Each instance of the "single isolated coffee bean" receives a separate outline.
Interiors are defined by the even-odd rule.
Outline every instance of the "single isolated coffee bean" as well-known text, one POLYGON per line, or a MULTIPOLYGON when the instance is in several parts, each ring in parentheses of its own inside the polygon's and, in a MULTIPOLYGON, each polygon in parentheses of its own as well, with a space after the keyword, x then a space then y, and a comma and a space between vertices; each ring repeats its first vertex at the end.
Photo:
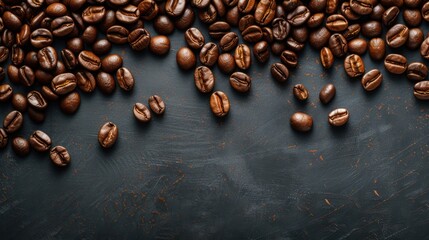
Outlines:
POLYGON ((397 75, 404 73, 407 69, 407 59, 405 56, 398 54, 390 54, 388 55, 387 55, 384 61, 384 65, 387 71, 393 74, 399 74, 397 75))
POLYGON ((229 113, 230 109, 230 103, 228 98, 226 94, 220 91, 217 91, 213 93, 210 98, 210 107, 214 115, 218 117, 223 117, 227 115, 229 113))
POLYGON ((133 108, 133 113, 136 119, 141 122, 149 122, 151 119, 151 113, 149 109, 144 104, 140 103, 135 103, 135 104, 133 108))
POLYGON ((339 108, 330 112, 328 116, 328 121, 331 126, 339 127, 344 125, 348 122, 349 118, 350 115, 348 110, 344 108, 339 108))
POLYGON ((134 87, 135 82, 134 78, 132 74, 127 68, 123 67, 120 67, 116 72, 116 78, 118 82, 119 87, 123 90, 126 91, 131 91, 134 87))
POLYGON ((47 134, 40 130, 37 130, 31 134, 29 138, 29 142, 32 148, 38 152, 45 152, 49 150, 51 146, 52 142, 50 137, 47 134))
POLYGON ((251 52, 249 47, 245 44, 239 44, 236 49, 234 55, 235 60, 236 64, 237 67, 243 70, 245 70, 249 68, 251 64, 251 52))
POLYGON ((99 129, 98 136, 98 140, 101 146, 106 149, 109 148, 111 148, 116 142, 118 138, 118 134, 119 134, 118 128, 115 124, 111 122, 107 122, 99 129))
POLYGON ((64 113, 69 114, 74 114, 79 108, 81 101, 80 95, 77 91, 73 91, 62 98, 60 102, 60 108, 64 113))
POLYGON ((233 72, 236 66, 234 57, 229 53, 223 53, 219 55, 218 62, 218 66, 220 70, 224 73, 229 73, 233 72))
POLYGON ((189 28, 185 33, 185 40, 190 48, 197 50, 202 48, 205 43, 205 39, 203 35, 198 28, 189 28))
POLYGON ((156 55, 160 55, 158 56, 164 55, 168 53, 170 49, 170 42, 169 38, 163 35, 159 35, 151 38, 149 47, 150 51, 156 55))
POLYGON ((30 152, 30 145, 27 139, 26 139, 22 137, 15 137, 12 141, 12 148, 16 155, 23 157, 27 156, 30 152))
POLYGON ((7 145, 8 143, 8 135, 4 129, 2 128, 0 128, 0 149, 4 149, 7 145))
POLYGON ((70 163, 71 159, 70 155, 66 148, 62 146, 55 146, 50 150, 50 154, 49 155, 51 160, 53 164, 59 167, 64 167, 68 165, 70 163))
POLYGON ((344 61, 344 67, 345 71, 349 77, 357 77, 363 75, 365 71, 365 68, 364 63, 360 56, 359 56, 355 54, 351 54, 346 57, 344 61))
POLYGON ((330 69, 332 66, 334 62, 334 57, 331 50, 329 48, 325 47, 323 47, 320 51, 320 58, 322 66, 326 69, 330 69))
POLYGON ((308 99, 309 95, 307 88, 302 84, 295 84, 293 88, 293 94, 296 98, 297 99, 301 101, 304 101, 308 99))
POLYGON ((336 92, 336 89, 334 85, 332 84, 327 84, 320 90, 319 97, 320 101, 324 104, 328 104, 335 96, 336 92))
POLYGON ((158 115, 162 115, 165 111, 166 107, 164 102, 161 97, 157 95, 152 95, 154 96, 149 97, 148 102, 151 110, 158 115))
POLYGON ((425 80, 428 74, 428 68, 424 63, 418 62, 412 62, 414 63, 410 63, 407 68, 407 77, 409 80, 416 81, 420 81, 425 80))
POLYGON ((189 70, 193 68, 196 64, 196 59, 195 55, 192 50, 186 47, 183 47, 179 49, 176 55, 176 61, 179 67, 184 70, 189 70))
POLYGON ((251 77, 246 74, 247 73, 239 72, 235 72, 230 76, 229 80, 230 84, 236 91, 241 92, 247 92, 250 90, 251 86, 251 77))
POLYGON ((284 82, 288 79, 289 75, 289 71, 287 67, 284 64, 280 63, 275 63, 271 65, 270 71, 273 78, 280 82, 284 82))
POLYGON ((200 66, 195 69, 194 74, 194 79, 195 85, 200 92, 205 93, 211 92, 214 87, 215 83, 215 79, 214 75, 210 69, 208 67, 204 66, 200 66))
POLYGON ((414 85, 414 95, 417 99, 422 100, 429 100, 429 81, 420 81, 414 85))
POLYGON ((290 124, 293 129, 300 132, 307 132, 311 130, 313 125, 313 118, 309 115, 305 113, 301 112, 295 112, 290 118, 290 124))
POLYGON ((383 76, 381 72, 377 69, 374 69, 369 71, 362 77, 361 81, 362 87, 367 91, 372 91, 378 88, 381 84, 383 80, 383 76))

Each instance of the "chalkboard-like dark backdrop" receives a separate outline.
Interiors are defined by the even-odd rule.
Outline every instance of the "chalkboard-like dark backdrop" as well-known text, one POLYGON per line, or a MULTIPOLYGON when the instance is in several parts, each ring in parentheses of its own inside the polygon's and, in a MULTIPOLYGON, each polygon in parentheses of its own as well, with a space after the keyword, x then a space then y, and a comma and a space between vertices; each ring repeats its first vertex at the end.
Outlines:
MULTIPOLYGON (((113 48, 112 52, 121 54, 124 58, 124 65, 131 70, 136 78, 136 87, 130 95, 117 88, 113 96, 106 96, 97 91, 93 95, 82 94, 82 103, 77 114, 70 116, 63 114, 55 103, 49 106, 47 119, 42 125, 34 124, 26 115, 24 128, 18 134, 26 137, 37 128, 47 132, 55 144, 67 146, 72 156, 72 163, 67 169, 58 169, 52 165, 47 155, 33 152, 26 158, 19 158, 13 154, 10 145, 0 153, 0 234, 2 239, 24 239, 99 238, 122 239, 138 238, 151 239, 420 239, 429 238, 429 141, 429 103, 415 100, 412 93, 412 83, 403 76, 395 77, 385 71, 382 62, 376 64, 365 54, 366 69, 380 68, 385 76, 381 89, 367 94, 360 85, 360 80, 347 78, 342 67, 342 60, 337 59, 333 68, 327 72, 322 69, 317 52, 308 46, 300 55, 299 66, 291 75, 287 83, 279 84, 270 77, 269 65, 280 60, 272 55, 269 64, 261 65, 255 62, 248 72, 253 78, 251 93, 239 94, 229 86, 228 77, 215 68, 216 84, 215 89, 223 91, 229 96, 232 106, 230 114, 224 119, 214 118, 209 107, 209 95, 200 94, 194 86, 193 73, 180 71, 175 64, 175 53, 185 43, 182 32, 176 30, 171 37, 171 52, 165 57, 155 57, 150 52, 134 53, 126 46, 113 48), (135 102, 145 102, 152 94, 158 94, 166 100, 167 108, 164 116, 155 118, 148 124, 139 124, 132 115, 132 107, 135 102), (106 121, 112 121, 119 126, 120 138, 115 147, 108 151, 101 149, 97 141, 98 128, 106 121), (304 111, 314 116, 314 128, 311 133, 303 134, 292 131, 289 125, 289 117, 296 111, 304 111), (337 129, 330 127, 327 121, 328 112, 339 107, 347 107, 352 115, 347 127, 337 129), (328 82, 337 86, 337 95, 329 105, 322 105, 318 99, 319 89, 328 82), (295 83, 304 83, 310 90, 310 100, 302 105, 293 98, 291 89, 295 83)), ((423 61, 417 52, 402 51, 412 61, 423 61)), ((1 118, 13 108, 3 103, 0 110, 1 118)), ((147 24, 149 30, 155 34, 151 26, 147 24)))

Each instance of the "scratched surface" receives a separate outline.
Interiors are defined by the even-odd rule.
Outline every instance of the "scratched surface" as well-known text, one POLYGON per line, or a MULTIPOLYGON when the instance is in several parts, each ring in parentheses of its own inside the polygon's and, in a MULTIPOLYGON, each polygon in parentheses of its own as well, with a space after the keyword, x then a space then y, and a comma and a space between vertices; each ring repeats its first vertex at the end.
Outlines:
MULTIPOLYGON (((228 77, 215 68, 216 82, 215 89, 224 91, 229 96, 232 106, 229 116, 221 120, 215 119, 209 109, 209 95, 200 94, 193 85, 193 72, 182 72, 176 67, 175 55, 179 47, 184 45, 183 32, 177 31, 172 35, 172 50, 166 57, 156 57, 148 52, 132 54, 127 47, 115 47, 112 52, 123 54, 126 66, 131 69, 137 80, 135 90, 129 95, 117 88, 113 96, 106 96, 97 91, 91 95, 82 94, 82 103, 78 112, 73 116, 63 115, 55 102, 49 106, 47 119, 43 125, 33 124, 26 115, 24 128, 18 134, 27 137, 34 130, 41 129, 49 134, 55 144, 67 146, 72 156, 72 164, 66 169, 60 170, 52 166, 46 154, 31 153, 27 158, 17 158, 9 147, 0 152, 0 239, 119 239, 141 238, 152 239, 419 239, 429 238, 429 127, 429 103, 415 100, 412 94, 412 84, 404 77, 395 77, 385 72, 382 63, 373 63, 365 53, 366 69, 381 68, 384 75, 384 81, 380 89, 370 94, 363 91, 359 80, 346 78, 339 58, 331 71, 324 72, 319 63, 317 52, 308 47, 301 53, 299 65, 286 84, 278 84, 271 77, 267 65, 254 64, 248 72, 253 79, 251 92, 247 94, 238 94, 229 86, 228 77), (134 120, 131 109, 135 102, 146 102, 151 94, 158 94, 166 100, 167 108, 164 117, 156 117, 148 124, 140 124, 134 120), (100 126, 107 120, 117 123, 121 137, 113 149, 105 152, 99 147, 96 136, 100 126), (296 111, 305 111, 314 117, 314 130, 307 134, 295 133, 289 126, 289 116, 296 111), (347 107, 352 117, 346 128, 332 129, 327 122, 327 113, 338 107, 347 107), (330 105, 324 106, 318 101, 318 91, 326 83, 335 83, 338 93, 330 105), (298 103, 292 96, 291 87, 297 83, 304 83, 310 91, 310 100, 305 104, 298 103)), ((4 103, 0 109, 1 119, 13 108, 4 103)), ((404 51, 411 61, 422 61, 419 55, 404 51)), ((278 57, 271 56, 270 63, 278 61, 278 57)))

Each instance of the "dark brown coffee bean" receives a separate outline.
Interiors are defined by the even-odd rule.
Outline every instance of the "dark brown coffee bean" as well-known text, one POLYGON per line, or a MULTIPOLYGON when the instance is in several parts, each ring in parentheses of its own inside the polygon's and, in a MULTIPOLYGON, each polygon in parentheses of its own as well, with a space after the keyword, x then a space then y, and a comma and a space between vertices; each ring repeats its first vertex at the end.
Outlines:
POLYGON ((379 87, 381 84, 383 80, 383 76, 381 72, 377 69, 373 69, 366 73, 362 78, 361 83, 363 87, 366 91, 372 91, 379 87))
POLYGON ((213 93, 210 98, 210 107, 213 113, 216 117, 222 117, 226 116, 229 112, 230 110, 230 103, 228 98, 226 94, 220 91, 217 91, 213 93))
POLYGON ((366 52, 367 48, 367 42, 365 39, 361 38, 357 38, 348 42, 348 52, 351 53, 355 54, 362 55, 366 52))
POLYGON ((111 148, 116 142, 118 138, 119 133, 118 128, 115 124, 111 122, 107 122, 101 127, 98 133, 98 140, 100 144, 103 148, 111 148))
POLYGON ((134 78, 132 74, 127 68, 123 67, 120 67, 116 72, 116 77, 120 88, 125 91, 131 91, 134 87, 135 82, 134 78))
POLYGON ((22 21, 20 20, 18 16, 17 16, 13 13, 9 11, 5 11, 2 16, 4 26, 10 30, 15 31, 15 32, 19 30, 22 25, 22 21))
POLYGON ((309 94, 307 88, 302 84, 296 84, 293 88, 293 94, 298 100, 303 101, 307 100, 309 96, 309 94))
POLYGON ((386 52, 386 45, 384 40, 380 38, 374 38, 369 41, 369 43, 368 48, 370 57, 374 60, 383 60, 386 52))
POLYGON ((112 45, 107 39, 100 39, 96 41, 95 41, 92 46, 92 50, 95 54, 100 56, 106 54, 111 51, 112 45))
POLYGON ((425 79, 428 75, 428 68, 424 63, 418 62, 412 62, 414 63, 410 63, 407 68, 407 77, 409 80, 416 81, 421 81, 425 79))
POLYGON ((164 15, 159 15, 161 16, 156 17, 153 23, 154 28, 156 32, 162 35, 169 35, 173 33, 174 31, 174 24, 172 20, 168 17, 164 15))
POLYGON ((22 114, 21 113, 21 112, 15 110, 7 114, 3 121, 3 128, 8 134, 13 133, 17 131, 22 127, 24 119, 22 114))
POLYGON ((316 13, 312 15, 311 15, 307 22, 307 26, 310 28, 316 28, 321 26, 323 22, 325 17, 324 13, 316 13))
MULTIPOLYGON (((193 49, 201 49, 203 46, 205 42, 205 39, 201 32, 196 28, 191 28, 185 31, 185 39, 189 47, 193 49)), ((220 45, 222 46, 222 41, 221 39, 220 45)))
POLYGON ((288 37, 286 40, 286 47, 293 51, 298 52, 302 50, 303 50, 303 49, 305 45, 302 43, 298 41, 291 37, 288 37))
POLYGON ((79 89, 86 93, 90 93, 94 91, 96 87, 96 82, 95 78, 91 72, 87 71, 81 71, 76 73, 76 78, 79 89))
POLYGON ((348 110, 344 108, 339 108, 330 112, 328 116, 328 121, 331 126, 338 127, 345 125, 348 122, 349 118, 350 115, 348 110))
POLYGON ((51 160, 54 165, 60 167, 64 167, 71 163, 71 158, 69 153, 65 147, 61 146, 55 146, 50 150, 50 154, 49 155, 51 160))
POLYGON ((220 54, 218 60, 218 66, 221 71, 225 73, 230 73, 234 70, 236 66, 234 57, 229 53, 222 53, 224 54, 220 54))
POLYGON ((324 12, 326 8, 327 2, 326 0, 310 0, 308 4, 308 7, 310 11, 315 12, 324 12))
POLYGON ((369 21, 361 25, 361 31, 362 35, 368 38, 378 37, 381 36, 382 32, 382 26, 380 22, 376 21, 369 21))
POLYGON ((414 85, 414 95, 417 99, 422 100, 429 100, 429 81, 420 81, 414 85))
POLYGON ((362 16, 352 10, 349 1, 346 1, 342 3, 340 8, 340 12, 344 17, 350 21, 358 20, 358 19, 362 16))
POLYGON ((45 152, 49 150, 51 146, 52 142, 50 137, 47 134, 40 130, 37 130, 31 134, 29 138, 29 142, 31 147, 38 152, 45 152))
POLYGON ((106 10, 104 6, 88 6, 82 13, 82 19, 88 24, 94 24, 98 23, 102 21, 106 15, 106 10))
POLYGON ((55 18, 51 23, 50 25, 52 34, 56 37, 62 37, 66 36, 72 32, 75 26, 74 22, 72 18, 68 16, 63 16, 61 17, 55 18))
MULTIPOLYGON (((186 47, 183 47, 179 49, 176 55, 176 61, 179 67, 184 70, 189 70, 193 68, 196 64, 196 57, 192 50, 186 47)), ((211 59, 211 57, 214 57, 209 53, 205 52, 205 55, 202 57, 207 57, 207 62, 209 58, 210 60, 211 61, 217 61, 217 59, 211 59)), ((201 54, 200 52, 200 56, 201 58, 201 54)))
POLYGON ((278 42, 276 41, 271 44, 271 51, 274 55, 278 56, 281 55, 282 52, 286 49, 286 45, 284 44, 282 43, 284 42, 278 42))
POLYGON ((320 58, 322 66, 326 69, 327 69, 331 68, 334 62, 334 57, 331 50, 329 48, 325 47, 321 49, 320 54, 320 58))
POLYGON ((8 136, 6 132, 3 128, 0 128, 0 149, 3 149, 7 146, 8 142, 8 136))
POLYGON ((58 95, 53 92, 48 86, 42 86, 41 91, 42 96, 47 100, 50 101, 55 101, 59 99, 58 95))
POLYGON ((0 102, 6 102, 11 98, 13 94, 13 90, 11 86, 8 84, 3 84, 1 85, 0 86, 0 102))
POLYGON ((331 35, 328 29, 324 27, 320 27, 322 28, 319 28, 310 33, 309 38, 309 42, 312 47, 316 49, 320 49, 328 44, 329 40, 331 35))
POLYGON ((21 48, 16 44, 14 44, 11 49, 11 62, 16 66, 20 66, 24 61, 25 53, 23 49, 21 48))
POLYGON ((259 26, 255 25, 252 25, 248 27, 241 33, 245 41, 253 43, 257 42, 261 40, 263 36, 262 30, 259 26))
POLYGON ((219 43, 219 45, 222 51, 227 52, 228 52, 234 49, 237 45, 239 40, 237 34, 234 32, 230 32, 228 33, 222 37, 219 43))
POLYGON ((209 42, 205 44, 201 50, 199 55, 200 61, 203 64, 207 66, 213 66, 217 61, 219 54, 219 50, 218 46, 214 43, 213 42, 209 42))
POLYGON ((47 101, 46 101, 41 93, 33 90, 34 91, 30 91, 27 95, 27 99, 29 106, 37 110, 42 111, 46 109, 48 105, 47 101))
POLYGON ((337 10, 339 2, 338 0, 327 0, 325 12, 328 14, 332 14, 336 12, 337 12, 337 10))
POLYGON ((8 48, 12 47, 13 43, 14 45, 16 41, 16 36, 14 32, 8 29, 4 29, 1 37, 1 41, 4 46, 8 48))
POLYGON ((25 112, 27 109, 28 104, 27 99, 25 96, 19 93, 15 93, 17 94, 13 94, 11 102, 14 109, 20 112, 25 112))
POLYGON ((288 50, 285 50, 281 53, 280 58, 281 61, 286 67, 291 68, 295 68, 298 64, 298 57, 296 53, 292 51, 288 50))
POLYGON ((367 15, 371 13, 373 8, 373 2, 370 0, 350 0, 350 6, 352 10, 356 13, 360 15, 367 15))
POLYGON ((389 27, 393 25, 397 20, 398 16, 400 12, 400 10, 397 6, 393 6, 389 8, 384 12, 382 17, 382 21, 384 25, 389 27))
POLYGON ((391 54, 387 55, 384 61, 384 65, 387 71, 393 74, 400 74, 404 73, 407 69, 407 59, 403 55, 397 54, 391 54))
POLYGON ((82 36, 82 40, 87 44, 91 45, 96 41, 97 37, 98 30, 97 29, 95 26, 89 26, 83 31, 82 36))
POLYGON ((251 53, 250 49, 247 45, 243 44, 239 44, 236 49, 234 53, 234 56, 237 67, 243 70, 245 70, 249 68, 251 64, 251 53))
POLYGON ((140 12, 140 16, 145 20, 151 20, 157 16, 159 9, 157 3, 153 0, 143 0, 138 4, 138 8, 140 12))
POLYGON ((360 56, 359 56, 355 54, 351 54, 346 57, 344 61, 344 67, 345 71, 349 77, 357 77, 363 75, 365 71, 365 68, 364 63, 360 56))
POLYGON ((423 58, 428 59, 429 59, 429 37, 425 39, 422 43, 420 47, 420 53, 423 58))
MULTIPOLYGON (((50 4, 46 7, 45 11, 48 16, 53 17, 59 17, 63 16, 67 14, 67 9, 66 5, 65 5, 61 3, 56 2, 51 4, 50 4)), ((42 2, 43 4, 43 1, 31 1, 34 2, 42 2)))
POLYGON ((108 72, 110 73, 114 72, 121 67, 122 67, 123 61, 122 57, 120 55, 116 54, 109 54, 101 60, 101 67, 102 71, 108 72))
POLYGON ((151 119, 151 114, 149 109, 144 104, 140 103, 136 103, 133 108, 133 113, 136 119, 141 122, 149 122, 151 119))
POLYGON ((408 48, 414 50, 414 49, 418 49, 421 45, 421 44, 424 40, 424 36, 423 31, 419 28, 413 28, 409 30, 409 34, 408 39, 406 45, 408 48))
POLYGON ((238 3, 238 9, 240 13, 244 14, 251 13, 254 9, 256 6, 256 1, 254 0, 239 0, 238 3))
POLYGON ((55 69, 57 65, 58 59, 57 53, 54 47, 49 46, 43 48, 38 51, 37 55, 39 62, 40 67, 45 70, 50 71, 55 69))
POLYGON ((60 74, 53 78, 51 83, 51 87, 55 94, 62 95, 64 95, 71 92, 75 89, 77 84, 77 80, 75 75, 71 73, 62 73, 64 74, 60 74))
POLYGON ((216 9, 214 5, 213 4, 209 4, 209 5, 206 9, 200 10, 198 12, 198 16, 201 21, 202 22, 206 24, 210 24, 216 21, 217 16, 218 14, 216 9))
POLYGON ((0 82, 1 82, 5 79, 6 73, 5 74, 4 68, 0 67, 0 82))
POLYGON ((291 28, 289 22, 282 18, 275 18, 272 23, 273 37, 276 40, 281 41, 283 40, 289 35, 290 29, 291 28))
POLYGON ((167 14, 173 17, 178 17, 182 15, 185 9, 186 5, 186 1, 184 0, 167 0, 165 4, 165 10, 167 14))
POLYGON ((262 0, 258 2, 254 15, 256 23, 260 25, 266 25, 270 23, 274 18, 275 17, 276 5, 276 1, 274 0, 262 0))
POLYGON ((78 61, 76 57, 72 51, 68 49, 62 49, 61 51, 61 55, 63 62, 65 66, 68 70, 72 70, 75 69, 78 64, 78 61))
POLYGON ((0 46, 0 63, 3 63, 7 61, 9 56, 9 50, 8 48, 4 46, 0 46))
POLYGON ((249 14, 242 17, 239 21, 239 28, 240 32, 244 31, 247 28, 252 25, 255 25, 256 21, 254 16, 249 14))
POLYGON ((376 5, 375 5, 371 14, 370 13, 370 18, 373 20, 381 21, 383 16, 383 14, 385 11, 385 9, 383 5, 382 4, 378 4, 376 5))
POLYGON ((287 67, 281 63, 275 63, 271 65, 271 69, 270 69, 272 77, 275 79, 280 82, 284 82, 288 79, 289 75, 289 71, 287 67))
POLYGON ((346 18, 343 16, 339 14, 333 14, 335 15, 330 15, 326 20, 326 28, 331 31, 336 32, 340 32, 346 30, 348 26, 348 22, 346 18))
POLYGON ((19 73, 19 69, 15 66, 10 64, 7 68, 7 74, 8 78, 11 82, 15 84, 19 84, 20 82, 19 73))
POLYGON ((305 43, 308 39, 308 34, 309 36, 308 29, 309 28, 304 27, 300 27, 298 28, 293 28, 291 32, 291 37, 297 41, 301 43, 305 43))
POLYGON ((16 155, 23 157, 27 156, 30 152, 30 146, 28 140, 24 139, 26 138, 19 137, 15 137, 12 142, 12 148, 16 155))
POLYGON ((191 0, 191 5, 197 8, 201 9, 205 8, 210 4, 210 0, 191 0))
POLYGON ((121 22, 125 24, 132 24, 138 21, 140 16, 140 12, 138 8, 135 5, 129 4, 117 10, 115 14, 118 21, 121 22))
POLYGON ((112 94, 116 88, 116 86, 114 78, 111 74, 104 72, 99 72, 96 77, 96 84, 99 89, 105 94, 112 94))
POLYGON ((347 42, 345 38, 340 34, 339 33, 335 33, 330 37, 329 42, 329 47, 331 50, 333 55, 337 57, 341 57, 347 54, 348 48, 347 42))
POLYGON ((407 42, 409 34, 409 28, 402 24, 397 24, 390 28, 386 34, 386 41, 387 45, 393 48, 398 48, 402 46, 407 42))
POLYGON ((18 75, 20 83, 25 86, 28 87, 32 86, 34 84, 35 80, 35 75, 32 69, 29 67, 25 65, 21 67, 20 67, 18 71, 18 75))
POLYGON ((74 114, 79 108, 81 100, 80 95, 77 91, 73 91, 61 99, 60 104, 60 108, 64 113, 69 114, 74 114))
MULTIPOLYGON (((133 32, 136 31, 136 33, 132 34, 124 27, 119 25, 113 25, 107 29, 106 38, 111 42, 118 45, 123 44, 129 42, 131 46, 134 50, 136 50, 133 46, 137 45, 136 40, 137 42, 139 38, 140 39, 144 38, 145 34, 142 30, 142 28, 133 30, 133 32)), ((138 42, 143 41, 142 39, 138 42)))
POLYGON ((152 111, 158 115, 162 115, 165 111, 166 107, 165 103, 160 96, 156 95, 152 95, 154 96, 149 97, 148 102, 149 106, 152 111))
POLYGON ((307 132, 311 130, 313 125, 313 118, 309 115, 305 113, 301 112, 297 112, 293 114, 290 119, 290 124, 293 129, 300 132, 307 132))
POLYGON ((170 41, 168 37, 162 35, 158 35, 151 38, 149 48, 150 51, 156 55, 160 55, 158 56, 164 55, 168 53, 170 49, 170 41))
POLYGON ((246 74, 242 72, 235 72, 230 76, 229 80, 230 84, 236 91, 241 92, 247 92, 250 90, 251 86, 251 77, 246 74))
POLYGON ((200 66, 195 69, 194 74, 194 81, 197 88, 200 92, 205 93, 211 92, 214 87, 215 83, 215 78, 212 72, 208 67, 204 66, 200 66))
MULTIPOLYGON (((129 43, 132 49, 136 51, 141 51, 148 47, 148 46, 150 42, 150 35, 148 31, 146 29, 142 28, 138 28, 134 30, 128 35, 128 37, 126 32, 121 33, 121 36, 126 36, 129 43)), ((120 37, 117 39, 121 38, 123 37, 120 37)), ((111 41, 110 38, 109 41, 111 41)), ((112 42, 115 43, 115 41, 112 42)), ((113 34, 112 37, 114 36, 113 34)))
POLYGON ((226 22, 222 21, 218 21, 210 25, 208 29, 209 33, 210 36, 215 39, 219 39, 223 37, 226 33, 230 32, 231 28, 231 26, 226 22))
POLYGON ((256 43, 253 48, 253 53, 255 57, 259 62, 263 63, 267 61, 269 59, 270 55, 269 45, 266 41, 263 41, 256 43))
POLYGON ((299 6, 294 10, 288 14, 286 18, 289 23, 293 26, 296 27, 296 26, 300 26, 306 23, 311 14, 308 8, 302 5, 300 6, 299 6))
POLYGON ((99 57, 92 52, 87 50, 83 50, 85 51, 80 52, 78 56, 78 61, 81 66, 88 70, 92 71, 96 71, 100 69, 101 67, 101 61, 99 57))
POLYGON ((327 84, 320 90, 319 97, 320 101, 324 104, 328 104, 335 96, 336 92, 336 89, 334 85, 332 84, 327 84))
POLYGON ((405 24, 409 27, 416 27, 420 25, 422 21, 422 17, 421 13, 419 9, 404 9, 402 13, 405 24))

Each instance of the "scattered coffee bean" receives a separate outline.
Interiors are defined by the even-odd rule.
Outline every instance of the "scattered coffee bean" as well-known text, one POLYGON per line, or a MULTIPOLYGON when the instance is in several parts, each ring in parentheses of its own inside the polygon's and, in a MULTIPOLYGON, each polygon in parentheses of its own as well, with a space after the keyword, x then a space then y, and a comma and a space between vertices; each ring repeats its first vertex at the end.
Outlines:
POLYGON ((101 127, 98 133, 98 140, 100 144, 103 148, 111 148, 116 142, 118 138, 118 134, 119 134, 118 128, 115 124, 111 122, 107 122, 101 127))
POLYGON ((127 68, 123 67, 120 67, 116 72, 116 78, 118 82, 119 87, 123 90, 126 91, 131 91, 134 87, 135 82, 134 78, 132 74, 127 68))
POLYGON ((332 66, 334 62, 334 57, 331 50, 329 48, 325 47, 323 47, 320 51, 320 58, 322 66, 326 69, 330 69, 332 66))
POLYGON ((197 88, 200 92, 205 93, 211 92, 214 87, 215 83, 215 79, 214 75, 210 69, 208 67, 204 66, 200 66, 195 69, 194 74, 194 81, 197 88))
POLYGON ((223 53, 219 55, 218 60, 218 66, 221 71, 225 73, 229 73, 233 72, 236 66, 235 60, 233 56, 229 53, 223 53))
POLYGON ((290 124, 293 129, 300 132, 307 132, 311 130, 313 125, 313 118, 309 115, 305 113, 301 112, 297 112, 293 114, 290 119, 290 124))
POLYGON ((247 92, 250 90, 251 84, 251 77, 246 74, 242 72, 235 72, 230 76, 229 80, 230 84, 236 91, 241 92, 247 92))
POLYGON ((104 72, 99 72, 96 77, 96 84, 98 88, 103 93, 108 95, 113 93, 116 88, 116 86, 114 78, 111 74, 104 72))
POLYGON ((163 35, 159 35, 151 38, 149 46, 150 51, 156 55, 164 55, 168 53, 170 49, 170 42, 169 38, 163 35))
POLYGON ((55 146, 50 150, 50 154, 49 155, 51 160, 53 164, 60 167, 64 167, 68 165, 70 163, 71 159, 70 155, 66 148, 62 146, 55 146))
POLYGON ((0 149, 4 149, 7 145, 8 143, 8 135, 4 129, 2 128, 0 128, 0 149))
POLYGON ((420 81, 425 80, 428 74, 428 68, 424 63, 418 62, 412 62, 414 63, 410 63, 407 68, 407 78, 414 81, 420 81))
POLYGON ((324 104, 328 104, 335 96, 336 92, 336 89, 334 85, 332 84, 327 84, 320 90, 319 97, 320 101, 324 104))
POLYGON ((205 43, 205 39, 201 32, 196 28, 191 28, 185 31, 185 39, 189 47, 197 50, 202 48, 205 43))
POLYGON ((328 116, 328 121, 331 126, 339 127, 344 125, 348 122, 349 118, 350 115, 348 110, 344 108, 339 108, 330 112, 328 116))
POLYGON ((133 113, 136 119, 141 122, 149 122, 151 119, 151 114, 148 108, 144 104, 140 103, 136 103, 133 108, 133 113))
POLYGON ((362 78, 361 83, 363 87, 366 91, 372 91, 379 87, 381 84, 383 80, 383 76, 381 72, 377 69, 375 69, 368 71, 362 78))
POLYGON ((120 55, 116 54, 109 54, 101 60, 101 67, 102 71, 104 71, 110 73, 114 72, 121 67, 122 67, 123 61, 122 57, 120 55))
POLYGON ((422 100, 429 100, 429 81, 420 81, 414 85, 414 95, 417 99, 422 100))
POLYGON ((393 74, 400 74, 404 73, 407 69, 407 58, 402 55, 398 54, 391 54, 387 55, 384 61, 384 65, 387 71, 393 74))
POLYGON ((239 44, 236 49, 234 55, 235 60, 236 64, 237 67, 243 70, 245 70, 249 68, 251 64, 251 53, 250 49, 247 45, 243 44, 239 44))
POLYGON ((32 148, 38 152, 45 152, 49 150, 51 146, 52 142, 50 137, 47 134, 40 130, 37 130, 31 134, 29 138, 29 142, 32 148))
POLYGON ((309 94, 307 88, 302 84, 295 84, 293 88, 293 94, 298 100, 303 101, 307 100, 309 96, 309 94))
POLYGON ((365 71, 364 63, 360 56, 359 56, 355 54, 351 54, 346 57, 344 61, 344 68, 346 72, 349 77, 357 77, 363 75, 365 71))
POLYGON ((73 91, 62 98, 60 102, 60 108, 64 113, 69 114, 74 114, 79 108, 81 100, 80 95, 77 91, 73 91))
POLYGON ((284 64, 280 63, 275 63, 271 65, 271 74, 273 77, 275 79, 280 82, 284 82, 288 79, 289 75, 289 71, 287 67, 284 64))
POLYGON ((217 91, 213 93, 210 98, 210 106, 212 111, 215 116, 219 117, 223 117, 227 115, 229 113, 230 109, 230 103, 228 98, 226 94, 220 91, 217 91))
POLYGON ((150 96, 148 102, 151 110, 158 115, 162 115, 165 111, 166 107, 164 102, 161 97, 157 95, 150 96))
POLYGON ((30 151, 30 145, 27 139, 20 137, 15 137, 12 141, 12 148, 16 155, 17 155, 21 157, 25 157, 25 156, 29 155, 30 151))
POLYGON ((179 49, 176 55, 176 61, 179 67, 184 70, 189 70, 193 68, 196 64, 196 59, 195 55, 192 51, 192 50, 186 47, 183 47, 179 49))

